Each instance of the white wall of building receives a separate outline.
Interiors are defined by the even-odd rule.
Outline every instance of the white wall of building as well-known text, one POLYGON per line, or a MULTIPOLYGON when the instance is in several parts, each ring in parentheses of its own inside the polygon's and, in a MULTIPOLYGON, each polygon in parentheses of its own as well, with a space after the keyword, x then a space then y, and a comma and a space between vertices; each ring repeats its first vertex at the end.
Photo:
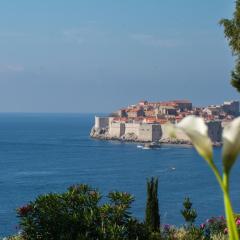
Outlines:
POLYGON ((109 118, 107 117, 99 117, 95 116, 95 127, 96 129, 107 128, 109 125, 109 118))

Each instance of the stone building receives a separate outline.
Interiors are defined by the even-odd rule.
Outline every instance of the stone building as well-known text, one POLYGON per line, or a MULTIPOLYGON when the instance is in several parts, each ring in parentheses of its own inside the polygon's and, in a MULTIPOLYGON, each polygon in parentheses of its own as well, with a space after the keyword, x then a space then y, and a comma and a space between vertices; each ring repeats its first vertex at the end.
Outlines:
POLYGON ((99 117, 95 116, 95 128, 98 129, 103 129, 108 127, 109 125, 109 117, 99 117))
POLYGON ((144 116, 144 112, 142 108, 139 109, 135 108, 133 109, 129 109, 127 112, 127 117, 130 118, 135 118, 139 117, 144 116))
POLYGON ((239 101, 225 101, 222 105, 222 107, 223 111, 227 113, 228 114, 235 116, 239 116, 239 101))
POLYGON ((177 100, 173 101, 177 106, 178 109, 180 109, 180 111, 187 111, 185 110, 190 111, 192 110, 192 103, 190 101, 186 100, 177 100))
POLYGON ((157 109, 156 107, 155 114, 157 114, 157 116, 168 115, 176 115, 177 113, 177 109, 175 107, 171 106, 163 106, 165 105, 161 106, 163 105, 159 106, 157 109))
POLYGON ((117 115, 120 117, 127 117, 126 109, 121 109, 117 111, 117 115))
POLYGON ((220 142, 222 141, 221 137, 222 139, 222 128, 223 130, 222 126, 221 121, 207 121, 206 123, 208 127, 208 134, 210 138, 212 141, 213 142, 220 142))
POLYGON ((220 114, 222 110, 220 106, 210 105, 212 106, 207 107, 203 109, 203 113, 206 113, 208 115, 213 115, 217 116, 220 115, 220 114))

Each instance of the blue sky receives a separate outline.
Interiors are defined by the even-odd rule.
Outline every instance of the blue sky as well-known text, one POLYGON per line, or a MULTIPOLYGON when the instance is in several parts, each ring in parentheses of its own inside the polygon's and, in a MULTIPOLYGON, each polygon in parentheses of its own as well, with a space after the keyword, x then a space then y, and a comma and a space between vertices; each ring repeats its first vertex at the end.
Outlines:
POLYGON ((148 99, 153 101, 186 98, 191 100, 196 105, 202 105, 220 102, 231 99, 239 99, 239 95, 229 84, 230 72, 233 66, 233 58, 223 34, 223 29, 218 25, 218 21, 223 17, 231 18, 234 7, 234 0, 149 0, 123 0, 119 1, 107 0, 47 0, 36 1, 28 0, 2 0, 0 4, 0 112, 108 112, 143 99, 148 99))

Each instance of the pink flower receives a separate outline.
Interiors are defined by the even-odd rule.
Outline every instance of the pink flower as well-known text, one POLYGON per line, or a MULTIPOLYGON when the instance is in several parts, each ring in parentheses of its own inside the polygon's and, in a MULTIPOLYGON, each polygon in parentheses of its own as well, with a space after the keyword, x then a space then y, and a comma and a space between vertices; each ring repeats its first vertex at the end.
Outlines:
POLYGON ((214 221, 214 219, 212 217, 211 219, 207 219, 207 223, 213 223, 214 221))
POLYGON ((26 205, 24 206, 19 208, 18 211, 18 212, 21 217, 25 217, 26 215, 32 211, 32 206, 30 205, 26 205))
POLYGON ((199 228, 204 229, 206 225, 204 223, 199 226, 201 227, 199 228))
POLYGON ((237 219, 236 223, 239 227, 240 223, 240 219, 237 219))
POLYGON ((228 229, 226 227, 224 230, 224 234, 227 234, 228 233, 228 229))
POLYGON ((224 216, 222 216, 218 217, 222 220, 225 220, 224 216))

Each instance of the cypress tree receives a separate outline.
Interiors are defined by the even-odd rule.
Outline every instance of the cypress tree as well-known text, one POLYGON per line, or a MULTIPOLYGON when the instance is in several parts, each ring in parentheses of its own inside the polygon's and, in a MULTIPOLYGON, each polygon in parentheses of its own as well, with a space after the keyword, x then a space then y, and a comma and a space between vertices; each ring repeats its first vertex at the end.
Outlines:
POLYGON ((156 178, 152 178, 149 180, 147 180, 147 197, 146 210, 145 221, 150 230, 156 232, 160 230, 160 217, 159 213, 158 196, 158 179, 156 178))
POLYGON ((193 224, 195 221, 197 217, 197 213, 195 209, 192 209, 192 202, 191 202, 189 197, 186 197, 183 203, 183 205, 184 209, 182 210, 181 211, 182 216, 184 217, 185 221, 189 227, 193 226, 193 224))

